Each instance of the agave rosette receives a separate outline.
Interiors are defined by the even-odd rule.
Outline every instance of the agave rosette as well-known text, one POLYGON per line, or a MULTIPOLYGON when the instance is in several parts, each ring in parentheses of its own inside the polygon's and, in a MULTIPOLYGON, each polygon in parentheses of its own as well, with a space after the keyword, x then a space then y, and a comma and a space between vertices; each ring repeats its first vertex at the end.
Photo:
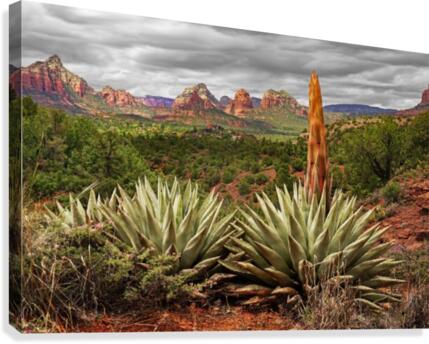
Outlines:
POLYGON ((348 281, 357 291, 357 300, 378 309, 377 303, 387 301, 397 301, 399 296, 380 289, 403 281, 388 277, 389 270, 401 262, 380 257, 391 247, 392 243, 380 243, 380 238, 387 228, 382 229, 377 225, 367 228, 372 211, 365 212, 361 207, 356 210, 356 198, 347 196, 339 190, 335 193, 328 212, 325 191, 319 198, 315 193, 310 197, 303 186, 295 184, 291 196, 286 187, 276 189, 278 205, 274 204, 266 194, 257 195, 261 215, 248 206, 245 211, 241 210, 242 219, 233 224, 235 228, 245 232, 243 238, 232 238, 233 244, 230 248, 235 254, 243 253, 247 259, 227 260, 219 261, 224 267, 255 282, 249 287, 237 289, 239 293, 254 295, 262 294, 269 295, 305 296, 307 291, 331 280, 348 281))
POLYGON ((136 183, 135 194, 131 196, 119 186, 116 204, 113 208, 106 203, 101 206, 102 213, 115 229, 118 238, 137 251, 148 250, 154 254, 176 255, 178 259, 176 271, 186 271, 198 273, 206 271, 215 266, 226 251, 224 245, 236 231, 230 226, 234 216, 234 212, 222 217, 221 213, 223 201, 213 192, 203 199, 198 195, 198 186, 188 182, 183 193, 176 179, 170 187, 159 179, 155 192, 147 179, 143 180, 136 183))
MULTIPOLYGON (((103 216, 101 210, 101 206, 103 203, 99 195, 97 197, 93 189, 90 189, 89 196, 86 206, 83 205, 79 198, 69 194, 69 203, 68 207, 64 207, 60 202, 56 201, 56 213, 47 207, 45 207, 46 212, 45 217, 48 222, 52 224, 59 224, 65 229, 69 229, 103 222, 103 216)), ((113 207, 116 200, 116 191, 114 191, 108 203, 113 207)))

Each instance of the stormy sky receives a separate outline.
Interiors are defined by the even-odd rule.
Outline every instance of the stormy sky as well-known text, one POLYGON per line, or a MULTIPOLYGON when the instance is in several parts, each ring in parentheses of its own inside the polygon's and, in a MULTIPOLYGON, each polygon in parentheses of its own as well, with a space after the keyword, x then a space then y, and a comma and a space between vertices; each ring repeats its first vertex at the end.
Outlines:
POLYGON ((286 36, 194 24, 136 16, 116 14, 29 2, 24 2, 22 15, 23 27, 23 67, 54 54, 59 55, 67 69, 82 77, 97 90, 106 85, 126 89, 136 96, 157 95, 175 98, 185 87, 201 82, 206 83, 211 92, 218 98, 225 94, 231 97, 236 89, 245 88, 252 96, 261 97, 266 89, 285 89, 303 104, 307 106, 307 91, 309 75, 313 69, 319 73, 325 104, 344 103, 359 103, 398 109, 415 106, 420 100, 421 93, 429 84, 429 55, 390 50, 286 36))

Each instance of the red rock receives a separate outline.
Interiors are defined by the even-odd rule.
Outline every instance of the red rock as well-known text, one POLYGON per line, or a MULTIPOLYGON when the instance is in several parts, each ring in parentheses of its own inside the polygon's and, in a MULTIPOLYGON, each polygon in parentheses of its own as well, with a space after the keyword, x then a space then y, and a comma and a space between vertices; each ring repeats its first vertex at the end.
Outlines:
POLYGON ((247 111, 253 108, 253 105, 252 100, 248 92, 244 89, 240 89, 236 91, 236 92, 233 100, 229 102, 224 111, 227 113, 232 114, 238 116, 244 116, 247 111))
POLYGON ((127 91, 122 89, 116 90, 109 86, 105 86, 99 93, 104 99, 109 106, 116 106, 120 107, 133 106, 138 106, 139 100, 132 95, 132 94, 127 91))
POLYGON ((423 91, 422 95, 422 99, 420 104, 422 105, 425 104, 429 104, 429 84, 427 89, 423 91))
POLYGON ((220 106, 218 101, 211 93, 205 84, 201 83, 192 87, 186 88, 180 95, 176 97, 172 107, 177 110, 189 110, 193 111, 198 110, 208 110, 217 108, 220 106))
POLYGON ((44 62, 39 61, 32 64, 30 66, 21 68, 14 71, 10 78, 10 82, 15 90, 18 94, 29 95, 43 99, 50 98, 60 103, 70 104, 75 96, 83 97, 87 93, 93 94, 94 90, 89 86, 85 80, 67 70, 63 65, 60 59, 57 55, 53 55, 44 62))
POLYGON ((263 110, 268 110, 276 108, 284 108, 293 113, 304 116, 308 114, 305 108, 299 104, 297 100, 293 97, 289 95, 286 91, 280 90, 282 91, 277 91, 270 89, 265 92, 261 101, 260 108, 263 110))

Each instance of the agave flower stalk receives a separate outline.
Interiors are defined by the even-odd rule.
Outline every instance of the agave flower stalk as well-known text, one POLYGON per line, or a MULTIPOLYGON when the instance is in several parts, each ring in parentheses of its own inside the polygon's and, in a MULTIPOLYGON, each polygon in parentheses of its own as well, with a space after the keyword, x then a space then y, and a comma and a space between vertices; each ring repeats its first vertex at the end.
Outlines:
POLYGON ((323 189, 328 190, 328 196, 326 200, 329 206, 329 196, 331 184, 329 177, 328 149, 326 139, 326 129, 324 124, 324 120, 322 99, 321 90, 317 73, 313 71, 311 75, 309 86, 309 104, 308 119, 309 131, 307 157, 307 168, 305 180, 305 185, 307 192, 307 197, 311 197, 314 192, 320 196, 323 189))

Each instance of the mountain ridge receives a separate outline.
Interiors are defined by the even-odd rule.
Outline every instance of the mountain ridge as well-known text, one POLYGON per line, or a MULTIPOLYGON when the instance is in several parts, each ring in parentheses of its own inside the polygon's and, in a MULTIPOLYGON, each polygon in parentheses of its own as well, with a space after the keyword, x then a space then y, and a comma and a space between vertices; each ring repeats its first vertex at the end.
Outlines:
POLYGON ((333 104, 327 105, 323 107, 324 111, 329 112, 340 113, 344 113, 354 115, 365 115, 388 114, 394 114, 399 110, 394 109, 384 108, 362 104, 356 104, 350 103, 352 104, 333 104))

